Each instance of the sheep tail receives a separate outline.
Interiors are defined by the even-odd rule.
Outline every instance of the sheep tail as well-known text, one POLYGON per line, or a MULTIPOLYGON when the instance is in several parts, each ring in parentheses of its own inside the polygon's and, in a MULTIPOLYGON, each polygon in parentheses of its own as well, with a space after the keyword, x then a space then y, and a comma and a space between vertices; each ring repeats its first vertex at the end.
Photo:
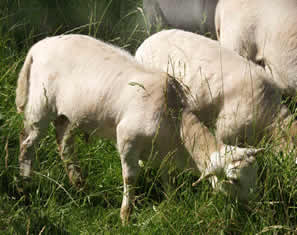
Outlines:
POLYGON ((27 103, 29 86, 29 82, 31 65, 33 61, 33 59, 30 53, 29 53, 26 58, 23 66, 19 74, 18 81, 17 80, 16 98, 15 103, 16 101, 17 112, 20 113, 24 111, 26 103, 27 103))

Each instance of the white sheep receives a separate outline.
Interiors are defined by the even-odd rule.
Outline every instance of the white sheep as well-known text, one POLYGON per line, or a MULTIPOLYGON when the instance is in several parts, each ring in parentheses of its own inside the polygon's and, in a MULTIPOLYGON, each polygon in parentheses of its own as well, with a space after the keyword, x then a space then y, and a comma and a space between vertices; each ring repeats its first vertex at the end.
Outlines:
MULTIPOLYGON (((114 140, 121 158, 124 191, 120 217, 125 224, 128 220, 134 198, 134 189, 138 173, 140 169, 139 162, 148 160, 153 145, 157 152, 153 163, 157 167, 163 159, 171 152, 173 161, 180 168, 189 168, 195 171, 201 170, 202 177, 218 176, 222 174, 228 175, 229 185, 233 186, 232 182, 241 178, 253 164, 255 154, 260 150, 228 146, 217 140, 187 107, 187 96, 179 82, 165 73, 143 67, 127 52, 87 36, 77 35, 67 35, 48 38, 36 43, 29 51, 19 76, 16 93, 16 105, 19 112, 24 112, 24 130, 21 135, 19 160, 21 176, 26 177, 30 176, 33 151, 42 135, 45 135, 50 122, 54 120, 60 154, 71 182, 79 187, 83 183, 78 162, 74 157, 74 129, 79 128, 85 132, 114 140)), ((168 163, 162 170, 162 177, 165 181, 168 177, 168 163)), ((237 188, 231 192, 240 191, 241 186, 233 184, 237 188)), ((220 185, 213 180, 213 186, 220 185)))
MULTIPOLYGON (((268 137, 276 134, 279 126, 284 127, 294 119, 288 110, 281 102, 280 90, 276 87, 268 75, 261 67, 245 59, 234 52, 220 46, 219 42, 207 38, 193 33, 175 29, 173 30, 165 30, 155 34, 145 40, 137 50, 135 56, 138 61, 149 67, 156 69, 160 69, 179 79, 190 90, 188 91, 192 96, 192 100, 189 105, 189 108, 207 128, 215 130, 216 138, 226 144, 232 145, 245 144, 256 146, 264 136, 268 137)), ((281 140, 283 145, 289 143, 293 145, 296 144, 297 131, 297 121, 293 122, 289 131, 282 136, 281 140)), ((252 180, 248 178, 253 174, 246 174, 247 178, 241 177, 242 182, 252 180)), ((242 190, 243 194, 248 192, 242 190)))
POLYGON ((220 0, 217 6, 215 20, 217 36, 223 46, 228 48, 234 50, 241 55, 265 67, 265 69, 271 73, 276 85, 280 88, 282 93, 292 96, 296 96, 297 86, 297 0, 241 0, 220 0))
POLYGON ((215 25, 214 21, 215 11, 218 0, 188 0, 184 1, 176 0, 143 0, 143 10, 146 17, 146 23, 149 29, 153 27, 154 31, 160 26, 164 27, 164 26, 181 29, 206 35, 215 38, 216 33, 215 30, 215 25))

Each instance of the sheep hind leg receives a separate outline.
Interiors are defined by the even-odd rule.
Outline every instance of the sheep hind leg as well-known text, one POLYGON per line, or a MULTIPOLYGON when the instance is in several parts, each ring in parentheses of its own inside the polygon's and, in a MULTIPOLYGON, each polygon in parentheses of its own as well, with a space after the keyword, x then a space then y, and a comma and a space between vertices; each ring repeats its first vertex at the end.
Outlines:
POLYGON ((24 128, 20 134, 20 153, 19 158, 20 172, 20 176, 22 176, 25 180, 25 178, 29 178, 31 174, 32 161, 35 149, 35 148, 41 137, 41 132, 42 134, 41 127, 36 124, 30 125, 29 126, 27 121, 25 121, 24 124, 24 128))
POLYGON ((71 184, 77 187, 77 188, 81 188, 84 184, 83 179, 81 174, 81 170, 78 159, 77 159, 75 154, 74 151, 74 131, 75 127, 69 121, 66 116, 62 115, 55 120, 56 136, 56 138, 59 150, 59 153, 62 160, 69 179, 71 184))

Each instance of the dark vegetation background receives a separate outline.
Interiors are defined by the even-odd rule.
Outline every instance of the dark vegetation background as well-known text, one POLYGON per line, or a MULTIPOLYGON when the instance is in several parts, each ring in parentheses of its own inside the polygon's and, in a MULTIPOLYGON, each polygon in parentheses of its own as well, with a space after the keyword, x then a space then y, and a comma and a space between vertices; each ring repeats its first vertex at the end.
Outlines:
POLYGON ((70 185, 58 155, 53 128, 41 142, 40 146, 36 151, 33 168, 33 176, 24 193, 19 187, 18 172, 18 154, 19 148, 18 135, 22 127, 22 116, 17 114, 14 103, 17 77, 27 51, 35 42, 48 36, 66 33, 80 33, 87 34, 127 49, 132 53, 148 35, 145 29, 145 23, 141 10, 142 0, 0 0, 0 234, 290 234, 297 233, 297 168, 295 162, 296 153, 290 153, 285 149, 281 154, 272 150, 278 143, 262 144, 266 151, 258 160, 259 168, 259 181, 254 200, 241 204, 219 193, 214 192, 207 181, 194 188, 190 184, 198 178, 187 172, 179 172, 173 180, 176 187, 172 195, 165 195, 159 181, 159 171, 146 166, 140 178, 137 190, 137 197, 130 225, 122 227, 119 215, 122 197, 122 184, 120 160, 113 143, 105 140, 91 139, 89 144, 84 143, 83 138, 78 137, 76 147, 86 180, 86 187, 81 193, 70 185))
MULTIPOLYGON (((141 0, 50 0, 1 0, 0 5, 1 34, 7 34, 12 38, 17 41, 19 47, 25 45, 30 46, 33 42, 41 39, 45 37, 65 33, 79 33, 88 34, 108 41, 112 41, 120 45, 126 42, 131 36, 130 45, 135 39, 134 33, 139 35, 144 29, 144 21, 141 13, 138 8, 142 6, 141 0)), ((132 45, 130 49, 134 49, 132 45)))

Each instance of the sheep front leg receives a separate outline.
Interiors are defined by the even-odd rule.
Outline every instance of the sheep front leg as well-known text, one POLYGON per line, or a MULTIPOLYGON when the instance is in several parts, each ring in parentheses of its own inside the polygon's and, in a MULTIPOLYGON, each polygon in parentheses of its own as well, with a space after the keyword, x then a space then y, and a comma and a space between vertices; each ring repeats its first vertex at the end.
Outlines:
POLYGON ((135 187, 139 171, 139 167, 128 160, 127 157, 122 155, 121 157, 122 167, 123 184, 125 185, 123 187, 124 189, 120 215, 123 225, 127 224, 129 220, 130 214, 132 210, 132 205, 135 199, 135 187))
POLYGON ((81 188, 83 185, 83 179, 81 173, 81 168, 80 168, 78 159, 75 157, 74 148, 74 133, 75 126, 71 125, 67 118, 63 116, 61 116, 55 121, 56 131, 56 137, 59 148, 59 150, 60 156, 63 162, 70 181, 72 185, 76 186, 77 188, 81 188))
POLYGON ((292 151, 296 148, 297 144, 297 121, 295 120, 291 121, 294 117, 293 116, 289 116, 274 132, 274 137, 278 138, 278 141, 280 144, 278 148, 281 150, 288 149, 286 150, 292 151))
POLYGON ((283 105, 277 117, 275 122, 270 126, 269 125, 268 131, 271 133, 273 142, 274 141, 278 144, 276 148, 279 151, 283 151, 284 149, 289 150, 289 152, 295 149, 297 145, 297 121, 296 121, 294 116, 290 114, 290 113, 287 107, 283 105))
POLYGON ((135 197, 135 187, 137 179, 140 169, 140 167, 138 163, 140 154, 141 153, 139 141, 136 142, 136 137, 134 137, 133 132, 128 131, 124 124, 117 127, 117 144, 118 150, 120 154, 122 169, 122 174, 124 187, 123 194, 123 198, 122 202, 120 215, 123 225, 127 224, 129 220, 130 214, 132 210, 132 205, 134 201, 135 197))

